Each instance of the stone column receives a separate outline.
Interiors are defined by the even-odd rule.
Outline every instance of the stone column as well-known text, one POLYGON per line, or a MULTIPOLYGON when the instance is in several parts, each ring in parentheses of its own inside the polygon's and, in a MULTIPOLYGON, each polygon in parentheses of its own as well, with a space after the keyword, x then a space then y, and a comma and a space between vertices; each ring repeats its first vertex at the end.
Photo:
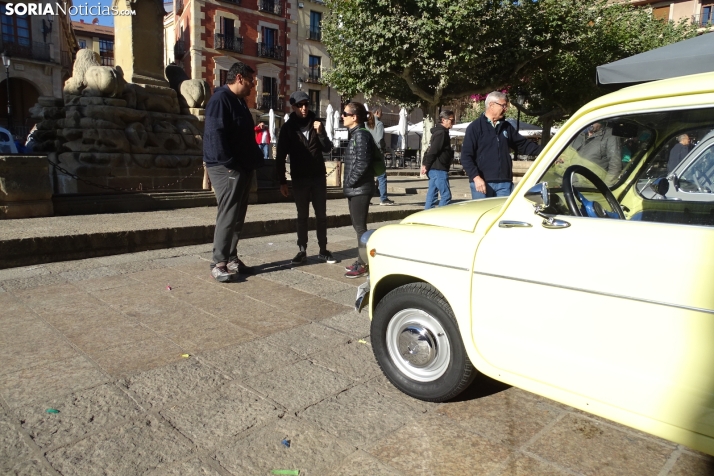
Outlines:
POLYGON ((115 65, 123 71, 124 79, 130 83, 168 87, 168 83, 164 77, 163 65, 164 49, 163 21, 164 13, 162 0, 113 0, 112 5, 120 11, 135 11, 133 15, 120 15, 114 16, 115 41, 114 45, 115 65))

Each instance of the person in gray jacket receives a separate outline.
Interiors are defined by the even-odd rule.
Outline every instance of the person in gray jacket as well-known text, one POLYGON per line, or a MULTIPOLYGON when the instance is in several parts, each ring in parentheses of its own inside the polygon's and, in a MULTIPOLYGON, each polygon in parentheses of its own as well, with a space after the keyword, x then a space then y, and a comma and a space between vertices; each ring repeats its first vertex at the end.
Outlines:
MULTIPOLYGON (((357 235, 357 244, 359 248, 359 239, 367 230, 367 218, 369 210, 370 200, 375 191, 374 184, 375 178, 372 166, 372 161, 374 154, 374 142, 370 133, 365 127, 367 112, 363 104, 356 102, 349 102, 343 109, 342 116, 344 125, 348 130, 348 145, 344 159, 344 174, 343 191, 348 200, 348 205, 352 223, 357 235)), ((368 274, 368 265, 358 256, 357 260, 350 266, 346 268, 345 278, 357 278, 368 274)))
MULTIPOLYGON (((368 112, 367 128, 373 136, 375 142, 382 152, 384 153, 386 149, 386 144, 384 138, 384 126, 381 121, 382 109, 378 108, 372 112, 368 112)), ((387 174, 385 170, 385 173, 377 177, 378 188, 380 197, 380 205, 385 206, 391 206, 396 203, 388 198, 387 189, 387 174)))
POLYGON ((572 144, 572 146, 580 157, 589 161, 601 168, 605 174, 604 182, 609 186, 616 182, 622 169, 621 151, 619 139, 613 136, 608 128, 604 127, 601 122, 595 122, 576 137, 572 144))

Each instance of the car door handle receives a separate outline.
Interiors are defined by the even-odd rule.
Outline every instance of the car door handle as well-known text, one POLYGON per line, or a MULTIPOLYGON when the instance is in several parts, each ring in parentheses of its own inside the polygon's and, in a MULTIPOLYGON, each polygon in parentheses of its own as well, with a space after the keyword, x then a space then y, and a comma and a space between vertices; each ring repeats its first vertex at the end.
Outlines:
POLYGON ((544 228, 551 229, 561 229, 570 227, 571 225, 569 222, 551 217, 543 219, 542 225, 544 228))
POLYGON ((503 220, 499 222, 499 227, 502 228, 524 228, 533 227, 530 223, 518 221, 507 220, 503 220))

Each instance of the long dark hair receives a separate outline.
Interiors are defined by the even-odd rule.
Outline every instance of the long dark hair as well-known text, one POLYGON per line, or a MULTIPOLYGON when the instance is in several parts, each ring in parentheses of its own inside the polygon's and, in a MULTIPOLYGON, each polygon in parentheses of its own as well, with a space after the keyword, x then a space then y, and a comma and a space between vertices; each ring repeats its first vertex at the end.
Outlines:
POLYGON ((358 102, 349 102, 345 107, 353 114, 355 114, 359 123, 363 123, 367 121, 368 118, 368 114, 363 104, 358 102))
POLYGON ((373 110, 375 111, 368 111, 367 127, 370 129, 374 129, 376 126, 377 113, 381 116, 382 112, 381 108, 377 108, 373 110))

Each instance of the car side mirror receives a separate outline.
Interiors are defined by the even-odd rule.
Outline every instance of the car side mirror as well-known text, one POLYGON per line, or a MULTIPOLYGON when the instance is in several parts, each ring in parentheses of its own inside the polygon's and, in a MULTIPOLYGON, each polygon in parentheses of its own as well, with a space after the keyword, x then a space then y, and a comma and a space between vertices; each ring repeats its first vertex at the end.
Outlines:
POLYGON ((539 210, 549 207, 550 203, 550 198, 548 189, 547 182, 543 182, 537 184, 529 189, 525 194, 525 198, 529 201, 539 210))
POLYGON ((669 189, 669 182, 665 177, 661 177, 656 179, 650 183, 650 188, 657 194, 662 196, 666 195, 669 189))

